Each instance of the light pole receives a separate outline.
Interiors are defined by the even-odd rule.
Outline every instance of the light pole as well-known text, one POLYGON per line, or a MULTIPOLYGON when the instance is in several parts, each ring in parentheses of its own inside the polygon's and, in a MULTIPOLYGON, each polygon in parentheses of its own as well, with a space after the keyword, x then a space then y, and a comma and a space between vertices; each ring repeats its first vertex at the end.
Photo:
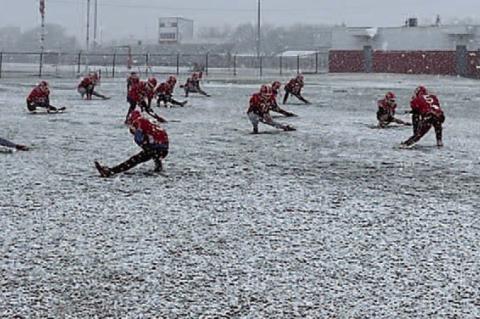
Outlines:
POLYGON ((89 40, 90 19, 90 0, 87 0, 87 14, 86 31, 86 50, 88 53, 89 49, 89 40))
POLYGON ((98 0, 95 0, 94 3, 94 37, 93 44, 94 50, 97 46, 97 18, 98 4, 98 0))
POLYGON ((40 38, 41 46, 41 50, 43 54, 44 49, 45 35, 45 0, 40 0, 39 4, 40 4, 39 8, 41 16, 41 40, 40 38))
POLYGON ((87 72, 89 67, 88 65, 89 63, 88 59, 89 53, 89 45, 90 37, 89 39, 90 33, 89 35, 90 23, 90 0, 87 0, 87 15, 86 34, 86 51, 85 62, 86 60, 85 67, 85 72, 87 72))
POLYGON ((260 58, 261 50, 261 0, 257 0, 257 41, 257 58, 260 58))

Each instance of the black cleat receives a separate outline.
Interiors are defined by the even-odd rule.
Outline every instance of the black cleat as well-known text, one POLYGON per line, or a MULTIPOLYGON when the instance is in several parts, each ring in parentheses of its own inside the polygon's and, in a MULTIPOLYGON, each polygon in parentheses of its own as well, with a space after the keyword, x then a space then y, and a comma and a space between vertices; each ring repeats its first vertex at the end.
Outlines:
POLYGON ((110 177, 112 174, 109 168, 101 165, 100 164, 99 162, 95 161, 94 163, 102 178, 103 177, 110 177))

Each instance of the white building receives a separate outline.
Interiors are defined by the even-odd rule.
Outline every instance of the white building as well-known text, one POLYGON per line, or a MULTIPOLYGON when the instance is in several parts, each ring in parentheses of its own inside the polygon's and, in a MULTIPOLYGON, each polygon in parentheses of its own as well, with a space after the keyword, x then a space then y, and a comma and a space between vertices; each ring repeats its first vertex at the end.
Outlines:
POLYGON ((159 44, 165 44, 167 43, 172 44, 179 44, 187 42, 191 42, 193 39, 194 28, 193 25, 193 20, 181 18, 182 17, 160 17, 159 20, 159 44))

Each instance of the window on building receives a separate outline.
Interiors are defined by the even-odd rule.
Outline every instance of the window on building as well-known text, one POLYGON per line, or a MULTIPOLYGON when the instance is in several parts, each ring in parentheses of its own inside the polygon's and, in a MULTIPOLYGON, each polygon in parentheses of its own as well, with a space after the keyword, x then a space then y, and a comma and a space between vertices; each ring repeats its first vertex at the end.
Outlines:
POLYGON ((158 25, 163 28, 164 26, 165 28, 166 24, 162 22, 158 25))
POLYGON ((174 33, 161 33, 160 35, 160 39, 163 40, 175 40, 176 38, 176 34, 174 33))
POLYGON ((171 27, 177 27, 178 25, 178 23, 176 22, 172 22, 171 25, 171 27))

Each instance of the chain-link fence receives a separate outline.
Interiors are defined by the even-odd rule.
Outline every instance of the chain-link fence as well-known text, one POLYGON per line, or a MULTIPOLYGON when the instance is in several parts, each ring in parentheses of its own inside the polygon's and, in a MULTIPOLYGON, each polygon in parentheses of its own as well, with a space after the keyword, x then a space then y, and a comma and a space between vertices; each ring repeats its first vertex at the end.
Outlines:
POLYGON ((179 74, 187 74, 193 71, 203 71, 205 75, 224 76, 269 76, 296 73, 314 74, 327 72, 328 64, 328 52, 317 52, 309 54, 293 56, 263 56, 259 57, 246 55, 209 53, 203 54, 162 54, 146 53, 138 54, 116 53, 88 53, 83 52, 73 53, 51 52, 0 52, 0 78, 15 77, 56 77, 73 78, 81 76, 90 70, 100 70, 103 77, 122 77, 129 72, 134 71, 139 72, 143 75, 179 74))

